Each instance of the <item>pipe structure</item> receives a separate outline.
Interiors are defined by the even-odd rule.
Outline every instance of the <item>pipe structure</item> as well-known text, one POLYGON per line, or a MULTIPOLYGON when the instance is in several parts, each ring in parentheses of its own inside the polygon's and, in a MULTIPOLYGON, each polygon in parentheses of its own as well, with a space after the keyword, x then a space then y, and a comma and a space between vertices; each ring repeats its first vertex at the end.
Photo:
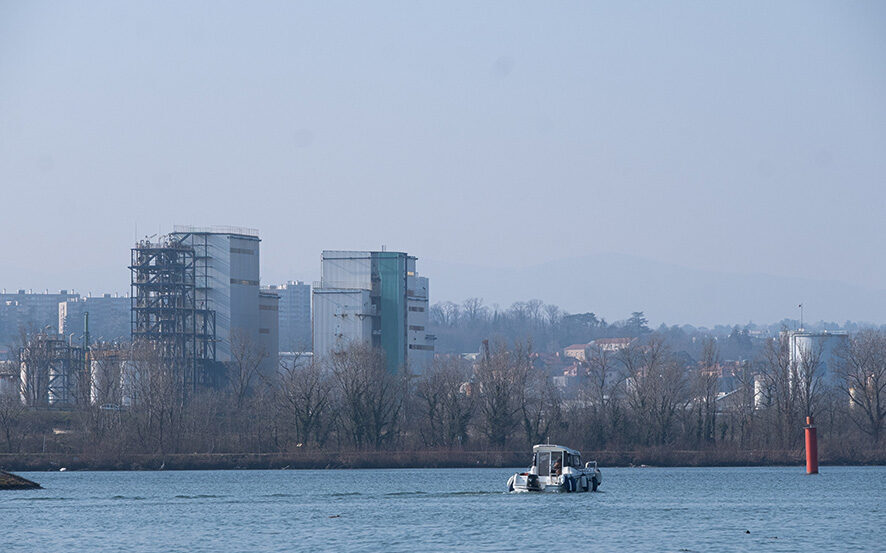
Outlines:
POLYGON ((806 464, 807 474, 818 474, 819 471, 818 458, 817 435, 812 416, 807 416, 805 430, 806 460, 806 464))

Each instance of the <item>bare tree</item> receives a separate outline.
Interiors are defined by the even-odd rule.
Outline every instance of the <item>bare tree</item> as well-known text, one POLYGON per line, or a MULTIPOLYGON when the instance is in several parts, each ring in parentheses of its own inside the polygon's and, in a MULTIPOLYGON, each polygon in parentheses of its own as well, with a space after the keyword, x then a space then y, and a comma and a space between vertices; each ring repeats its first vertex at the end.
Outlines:
POLYGON ((713 337, 708 337, 704 340, 701 359, 697 368, 694 372, 691 386, 694 403, 694 409, 697 414, 696 429, 696 443, 714 443, 716 439, 716 418, 717 408, 716 401, 719 390, 720 366, 719 349, 713 337))
POLYGON ((184 387, 182 383, 184 368, 172 366, 163 358, 157 345, 151 342, 135 342, 131 346, 128 358, 124 365, 124 396, 130 407, 130 417, 140 448, 145 452, 173 453, 177 451, 183 434, 184 397, 184 387))
POLYGON ((462 305, 462 311, 465 319, 471 324, 475 324, 485 319, 488 315, 488 309, 483 304, 482 298, 473 297, 465 300, 462 305))
POLYGON ((790 339, 787 331, 782 331, 778 338, 770 338, 766 343, 762 352, 761 369, 764 386, 762 401, 773 410, 770 414, 775 430, 770 436, 774 434, 777 444, 784 449, 792 445, 792 430, 795 424, 797 409, 797 395, 794 380, 797 374, 795 363, 791 360, 790 345, 790 339))
POLYGON ((588 348, 587 364, 588 372, 588 385, 587 389, 597 422, 596 428, 597 438, 605 442, 612 438, 620 425, 623 417, 623 411, 624 387, 626 376, 625 372, 617 361, 617 354, 603 349, 597 346, 588 348))
POLYGON ((527 316, 532 326, 540 326, 543 321, 542 314, 543 312, 544 302, 538 299, 532 299, 525 303, 527 316))
POLYGON ((522 406, 520 401, 528 373, 528 362, 509 350, 501 342, 490 349, 488 342, 484 340, 484 350, 474 372, 474 382, 476 386, 477 402, 480 429, 491 444, 498 446, 505 445, 519 425, 519 416, 522 406))
POLYGON ((466 444, 468 437, 468 427, 474 412, 474 397, 468 393, 470 374, 470 369, 462 359, 457 357, 437 358, 429 369, 418 380, 414 390, 421 419, 419 431, 424 445, 434 447, 441 446, 449 448, 466 444))
POLYGON ((837 352, 840 359, 838 373, 841 378, 840 388, 848 397, 850 404, 849 417, 863 432, 869 436, 875 445, 879 445, 883 432, 884 420, 886 420, 886 334, 876 330, 865 330, 853 337, 845 348, 837 352))
POLYGON ((234 398, 237 410, 242 409, 247 398, 253 390, 259 379, 261 367, 268 355, 253 338, 250 334, 241 329, 232 329, 230 339, 231 359, 227 364, 228 385, 234 398))
POLYGON ((735 386, 734 390, 727 399, 730 410, 734 417, 738 430, 740 448, 748 447, 752 432, 752 427, 756 410, 755 380, 756 376, 747 362, 744 362, 738 370, 734 372, 735 386))
POLYGON ((10 394, 2 394, 0 397, 0 430, 3 434, 7 453, 12 453, 18 450, 24 433, 25 415, 26 409, 20 398, 16 395, 10 394))
POLYGON ((529 365, 526 369, 526 375, 520 399, 520 412, 522 424, 527 444, 531 445, 546 441, 552 431, 559 430, 563 420, 561 409, 562 402, 559 391, 550 379, 545 375, 535 370, 529 365))
POLYGON ((35 331, 29 331, 22 327, 19 331, 19 360, 21 364, 21 395, 24 402, 30 407, 42 407, 48 404, 49 397, 48 393, 50 376, 50 369, 54 357, 52 347, 47 334, 35 331))
POLYGON ((331 369, 341 401, 341 423, 352 442, 357 448, 369 447, 377 449, 390 442, 397 434, 399 418, 405 395, 405 375, 388 373, 383 352, 362 343, 354 343, 343 349, 332 354, 329 359, 331 369))
POLYGON ((670 441, 678 412, 687 404, 688 399, 685 369, 676 360, 660 336, 653 335, 644 346, 630 346, 621 351, 619 358, 626 369, 630 379, 627 387, 629 403, 636 418, 645 442, 650 443, 664 444, 670 441))
POLYGON ((297 357, 293 362, 283 367, 283 375, 280 381, 280 406, 284 414, 293 421, 296 439, 299 444, 312 443, 322 447, 327 440, 333 417, 333 384, 331 376, 321 363, 315 363, 313 359, 303 361, 297 357))
POLYGON ((817 342, 807 346, 796 344, 796 356, 792 365, 792 387, 796 387, 796 396, 801 415, 812 416, 816 414, 816 401, 822 393, 822 365, 823 347, 817 342))
POLYGON ((124 351, 120 347, 110 344, 99 343, 90 348, 89 357, 89 391, 87 401, 98 405, 111 404, 117 404, 121 403, 122 385, 121 367, 124 351))

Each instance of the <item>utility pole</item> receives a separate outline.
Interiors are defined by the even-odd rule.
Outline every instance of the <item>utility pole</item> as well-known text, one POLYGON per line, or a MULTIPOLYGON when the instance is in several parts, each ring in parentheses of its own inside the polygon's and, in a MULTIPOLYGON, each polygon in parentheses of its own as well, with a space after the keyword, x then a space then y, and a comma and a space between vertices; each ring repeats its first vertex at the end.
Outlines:
POLYGON ((86 390, 80 392, 81 397, 85 400, 85 406, 89 404, 92 389, 91 388, 91 380, 90 376, 91 372, 89 353, 89 343, 90 339, 89 330, 89 312, 85 310, 84 315, 83 362, 83 376, 82 381, 86 386, 86 390))

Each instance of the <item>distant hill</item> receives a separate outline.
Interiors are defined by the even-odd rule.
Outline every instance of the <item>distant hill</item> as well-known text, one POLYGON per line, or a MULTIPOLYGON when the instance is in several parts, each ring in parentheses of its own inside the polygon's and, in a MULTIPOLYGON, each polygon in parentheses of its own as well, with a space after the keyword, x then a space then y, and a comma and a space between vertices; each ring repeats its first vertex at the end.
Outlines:
POLYGON ((607 253, 554 261, 522 268, 489 268, 420 259, 419 272, 430 278, 432 302, 449 300, 459 302, 468 297, 482 297, 487 305, 498 303, 504 308, 515 301, 535 298, 555 304, 572 313, 592 311, 611 321, 627 318, 632 311, 644 311, 652 324, 692 324, 698 326, 754 322, 766 324, 798 316, 797 304, 804 303, 807 320, 823 320, 841 323, 847 320, 881 323, 886 321, 886 291, 866 289, 843 282, 774 276, 754 273, 744 274, 699 270, 627 255, 607 253))

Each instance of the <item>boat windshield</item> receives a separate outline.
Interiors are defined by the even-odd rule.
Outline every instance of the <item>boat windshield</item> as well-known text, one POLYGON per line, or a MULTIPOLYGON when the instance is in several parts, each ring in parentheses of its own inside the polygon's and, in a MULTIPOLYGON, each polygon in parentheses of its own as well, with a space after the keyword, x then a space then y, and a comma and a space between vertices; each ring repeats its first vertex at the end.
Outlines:
POLYGON ((581 462, 580 455, 575 455, 562 451, 542 451, 533 454, 532 461, 532 466, 536 467, 539 475, 544 476, 555 475, 559 475, 564 467, 568 467, 581 468, 581 462))

